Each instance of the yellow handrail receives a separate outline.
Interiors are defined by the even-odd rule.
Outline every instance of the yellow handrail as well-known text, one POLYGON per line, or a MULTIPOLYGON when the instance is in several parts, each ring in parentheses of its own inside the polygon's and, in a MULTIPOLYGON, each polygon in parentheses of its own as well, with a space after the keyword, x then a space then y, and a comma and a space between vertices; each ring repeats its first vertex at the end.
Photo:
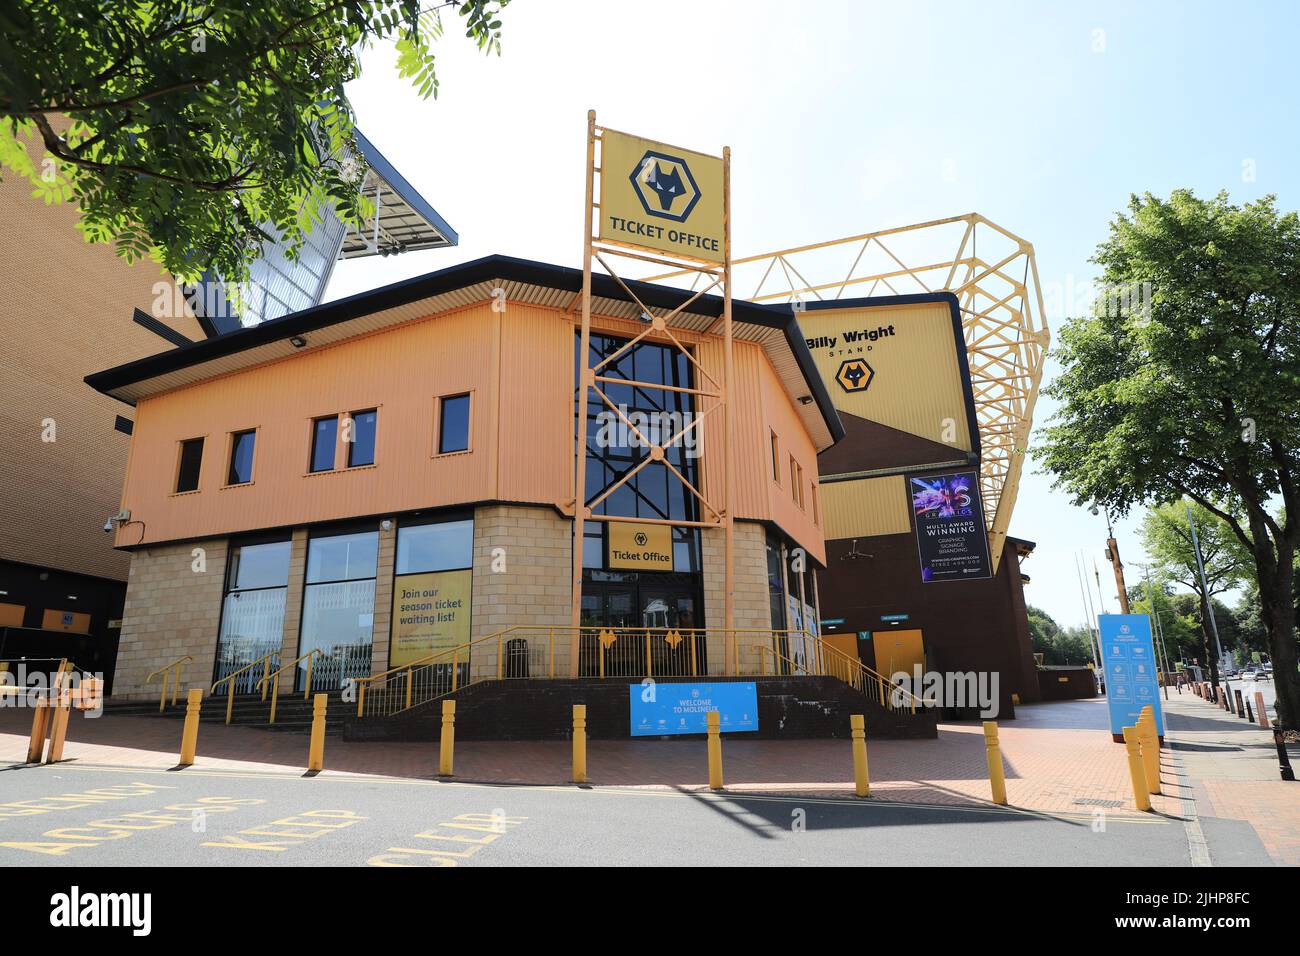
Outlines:
POLYGON ((144 683, 148 684, 156 677, 161 674, 163 675, 161 690, 159 711, 161 712, 165 710, 169 678, 166 674, 175 667, 175 676, 172 680, 172 706, 176 704, 176 696, 179 686, 181 669, 185 664, 193 661, 192 656, 186 655, 150 673, 146 678, 144 683))
MULTIPOLYGON (((220 684, 229 682, 227 697, 226 725, 231 722, 234 696, 234 688, 233 679, 259 664, 263 664, 263 681, 269 672, 269 662, 272 657, 278 657, 279 651, 272 651, 253 661, 236 671, 218 680, 212 684, 208 694, 215 695, 216 689, 220 684)), ((265 699, 265 687, 263 687, 263 699, 265 699)))
POLYGON ((869 695, 868 687, 874 683, 881 705, 890 710, 898 709, 893 702, 897 694, 901 696, 901 706, 908 708, 914 715, 918 705, 924 706, 924 701, 897 683, 823 640, 819 639, 825 673, 841 680, 869 695))
POLYGON ((304 700, 310 699, 313 660, 316 653, 325 656, 324 651, 319 648, 314 648, 293 661, 280 667, 274 672, 263 677, 256 685, 263 688, 263 699, 265 699, 265 684, 273 678, 275 679, 271 693, 271 704, 268 723, 273 724, 275 721, 278 697, 279 675, 286 670, 294 668, 303 660, 307 659, 307 670, 304 693, 304 700))

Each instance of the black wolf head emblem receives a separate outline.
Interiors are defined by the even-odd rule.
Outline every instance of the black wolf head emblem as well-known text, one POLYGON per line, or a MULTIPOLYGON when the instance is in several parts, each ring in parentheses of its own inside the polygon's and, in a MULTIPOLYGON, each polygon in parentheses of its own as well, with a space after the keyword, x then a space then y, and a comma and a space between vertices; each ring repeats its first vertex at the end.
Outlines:
POLYGON ((648 183, 657 191, 662 210, 669 211, 675 198, 683 195, 684 191, 679 169, 673 165, 671 172, 667 174, 657 162, 648 183))

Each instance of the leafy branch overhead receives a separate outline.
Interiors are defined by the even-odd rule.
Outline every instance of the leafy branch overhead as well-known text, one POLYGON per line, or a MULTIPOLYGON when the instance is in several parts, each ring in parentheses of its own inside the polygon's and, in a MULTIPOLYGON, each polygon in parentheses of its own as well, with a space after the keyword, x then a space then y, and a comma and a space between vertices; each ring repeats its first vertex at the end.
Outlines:
POLYGON ((268 0, 255 4, 72 0, 26 0, 0 7, 0 172, 27 178, 45 203, 75 201, 81 213, 80 228, 88 242, 113 243, 127 261, 148 257, 187 282, 211 270, 231 281, 243 281, 271 226, 295 257, 308 230, 331 209, 345 222, 359 226, 372 211, 358 191, 365 165, 347 160, 357 154, 352 113, 343 86, 361 74, 360 53, 380 41, 395 44, 399 72, 425 97, 438 95, 433 44, 442 34, 442 8, 454 7, 470 40, 483 52, 500 52, 500 11, 510 0, 470 0, 423 9, 419 0, 268 0))

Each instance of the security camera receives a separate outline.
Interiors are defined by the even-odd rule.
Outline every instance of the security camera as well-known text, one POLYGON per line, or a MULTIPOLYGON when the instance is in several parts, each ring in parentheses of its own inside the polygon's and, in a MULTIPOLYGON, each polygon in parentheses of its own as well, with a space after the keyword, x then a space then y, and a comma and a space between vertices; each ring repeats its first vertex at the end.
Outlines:
POLYGON ((109 517, 105 522, 102 530, 106 533, 112 533, 113 529, 113 518, 109 517))

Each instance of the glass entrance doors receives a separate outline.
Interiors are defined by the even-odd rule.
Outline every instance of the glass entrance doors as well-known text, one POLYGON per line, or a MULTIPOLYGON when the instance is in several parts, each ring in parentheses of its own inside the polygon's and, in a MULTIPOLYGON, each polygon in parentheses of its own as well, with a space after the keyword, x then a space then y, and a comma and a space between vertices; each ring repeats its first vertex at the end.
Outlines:
POLYGON ((703 627, 703 604, 698 575, 688 574, 621 573, 590 571, 584 580, 581 621, 583 632, 580 671, 583 676, 621 676, 625 677, 670 676, 686 677, 707 674, 707 647, 703 632, 692 633, 703 627), (604 644, 600 639, 602 631, 607 635, 604 644), (696 658, 692 669, 691 647, 696 658))

